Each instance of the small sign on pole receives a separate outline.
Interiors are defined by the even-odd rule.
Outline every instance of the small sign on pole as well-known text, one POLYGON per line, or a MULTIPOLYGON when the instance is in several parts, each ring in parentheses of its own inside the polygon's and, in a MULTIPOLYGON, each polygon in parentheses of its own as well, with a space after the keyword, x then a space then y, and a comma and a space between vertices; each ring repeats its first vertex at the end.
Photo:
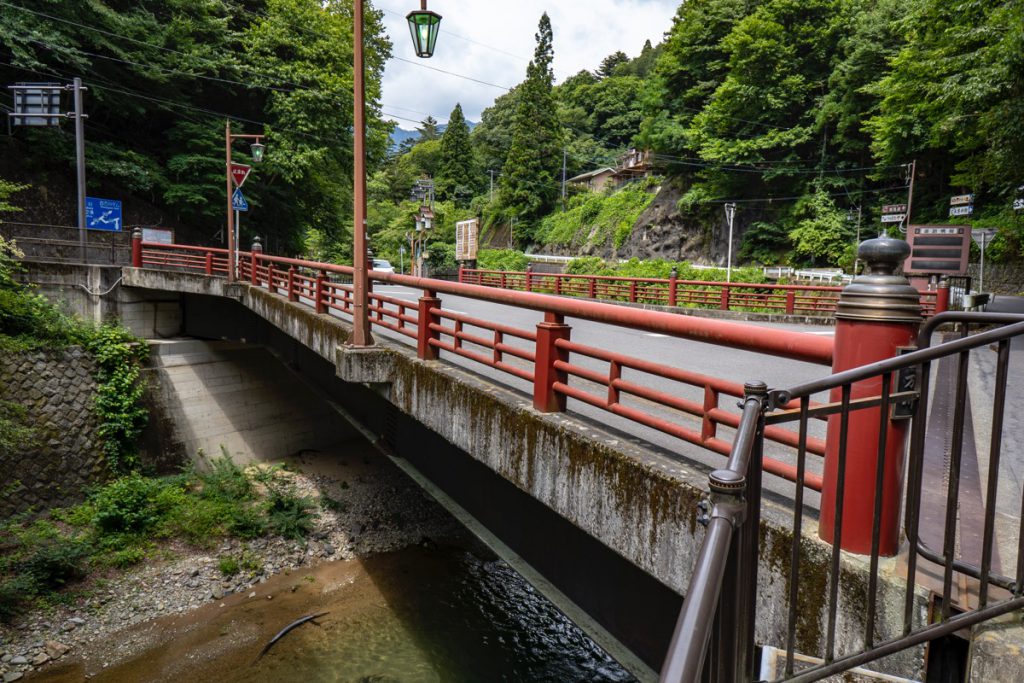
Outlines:
POLYGON ((469 220, 456 222, 456 261, 471 261, 477 259, 478 246, 477 242, 478 240, 479 220, 474 218, 469 220))
POLYGON ((903 223, 906 219, 906 213, 895 213, 893 214, 883 214, 881 218, 881 223, 903 223))
POLYGON ((968 216, 973 214, 973 205, 968 205, 964 206, 951 206, 949 214, 950 217, 963 216, 968 216))
POLYGON ((883 205, 882 210, 882 214, 905 214, 908 208, 906 204, 896 204, 894 205, 883 205))
POLYGON ((950 199, 950 206, 960 206, 973 204, 974 196, 973 194, 967 194, 954 196, 950 199))
POLYGON ((249 209, 248 203, 242 194, 239 188, 236 188, 232 196, 232 208, 236 211, 248 211, 249 209))
POLYGON ((95 230, 120 231, 122 227, 122 203, 118 200, 90 197, 86 197, 85 215, 87 228, 95 230))
POLYGON ((231 165, 231 176, 237 188, 241 188, 244 183, 251 172, 252 167, 243 164, 233 163, 231 165))

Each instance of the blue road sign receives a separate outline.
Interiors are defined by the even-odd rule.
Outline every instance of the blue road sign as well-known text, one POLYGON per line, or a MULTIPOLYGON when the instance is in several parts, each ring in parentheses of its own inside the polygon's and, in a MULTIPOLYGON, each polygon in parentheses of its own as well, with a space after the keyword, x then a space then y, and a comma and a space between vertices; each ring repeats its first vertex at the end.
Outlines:
POLYGON ((90 229, 114 231, 120 231, 122 227, 122 203, 118 200, 90 197, 86 197, 86 227, 90 229))
POLYGON ((239 188, 236 188, 232 195, 232 208, 236 211, 248 211, 249 207, 247 202, 239 188))

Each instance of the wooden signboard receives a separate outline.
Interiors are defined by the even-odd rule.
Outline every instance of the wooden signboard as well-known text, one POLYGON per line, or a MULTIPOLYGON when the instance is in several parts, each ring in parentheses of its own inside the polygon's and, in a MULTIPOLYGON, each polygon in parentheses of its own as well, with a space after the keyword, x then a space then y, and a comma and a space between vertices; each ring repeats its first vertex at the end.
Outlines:
POLYGON ((461 221, 456 223, 456 261, 468 261, 477 260, 478 244, 479 219, 469 219, 471 220, 461 221))

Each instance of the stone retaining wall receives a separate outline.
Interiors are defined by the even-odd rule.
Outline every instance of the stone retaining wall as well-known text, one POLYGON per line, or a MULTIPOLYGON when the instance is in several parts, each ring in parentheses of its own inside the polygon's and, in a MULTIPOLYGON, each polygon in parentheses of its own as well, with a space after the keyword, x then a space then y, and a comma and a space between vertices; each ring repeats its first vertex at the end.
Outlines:
POLYGON ((93 412, 93 402, 97 387, 94 377, 96 369, 94 360, 82 348, 72 347, 64 350, 46 350, 0 354, 0 399, 22 405, 27 409, 26 424, 35 430, 34 445, 12 452, 0 452, 0 517, 20 512, 80 501, 87 486, 101 481, 109 474, 100 449, 98 431, 99 422, 93 412))

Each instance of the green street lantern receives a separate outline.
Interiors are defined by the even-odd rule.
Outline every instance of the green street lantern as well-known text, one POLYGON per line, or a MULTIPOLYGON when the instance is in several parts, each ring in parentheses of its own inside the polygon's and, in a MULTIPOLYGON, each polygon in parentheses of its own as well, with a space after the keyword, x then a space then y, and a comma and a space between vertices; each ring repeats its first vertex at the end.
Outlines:
POLYGON ((407 16, 416 55, 422 58, 430 58, 433 54, 439 31, 440 22, 442 18, 439 14, 427 10, 427 0, 421 0, 421 10, 410 12, 407 16))
POLYGON ((253 163, 259 163, 263 162, 266 146, 258 141, 251 144, 251 155, 253 163))

